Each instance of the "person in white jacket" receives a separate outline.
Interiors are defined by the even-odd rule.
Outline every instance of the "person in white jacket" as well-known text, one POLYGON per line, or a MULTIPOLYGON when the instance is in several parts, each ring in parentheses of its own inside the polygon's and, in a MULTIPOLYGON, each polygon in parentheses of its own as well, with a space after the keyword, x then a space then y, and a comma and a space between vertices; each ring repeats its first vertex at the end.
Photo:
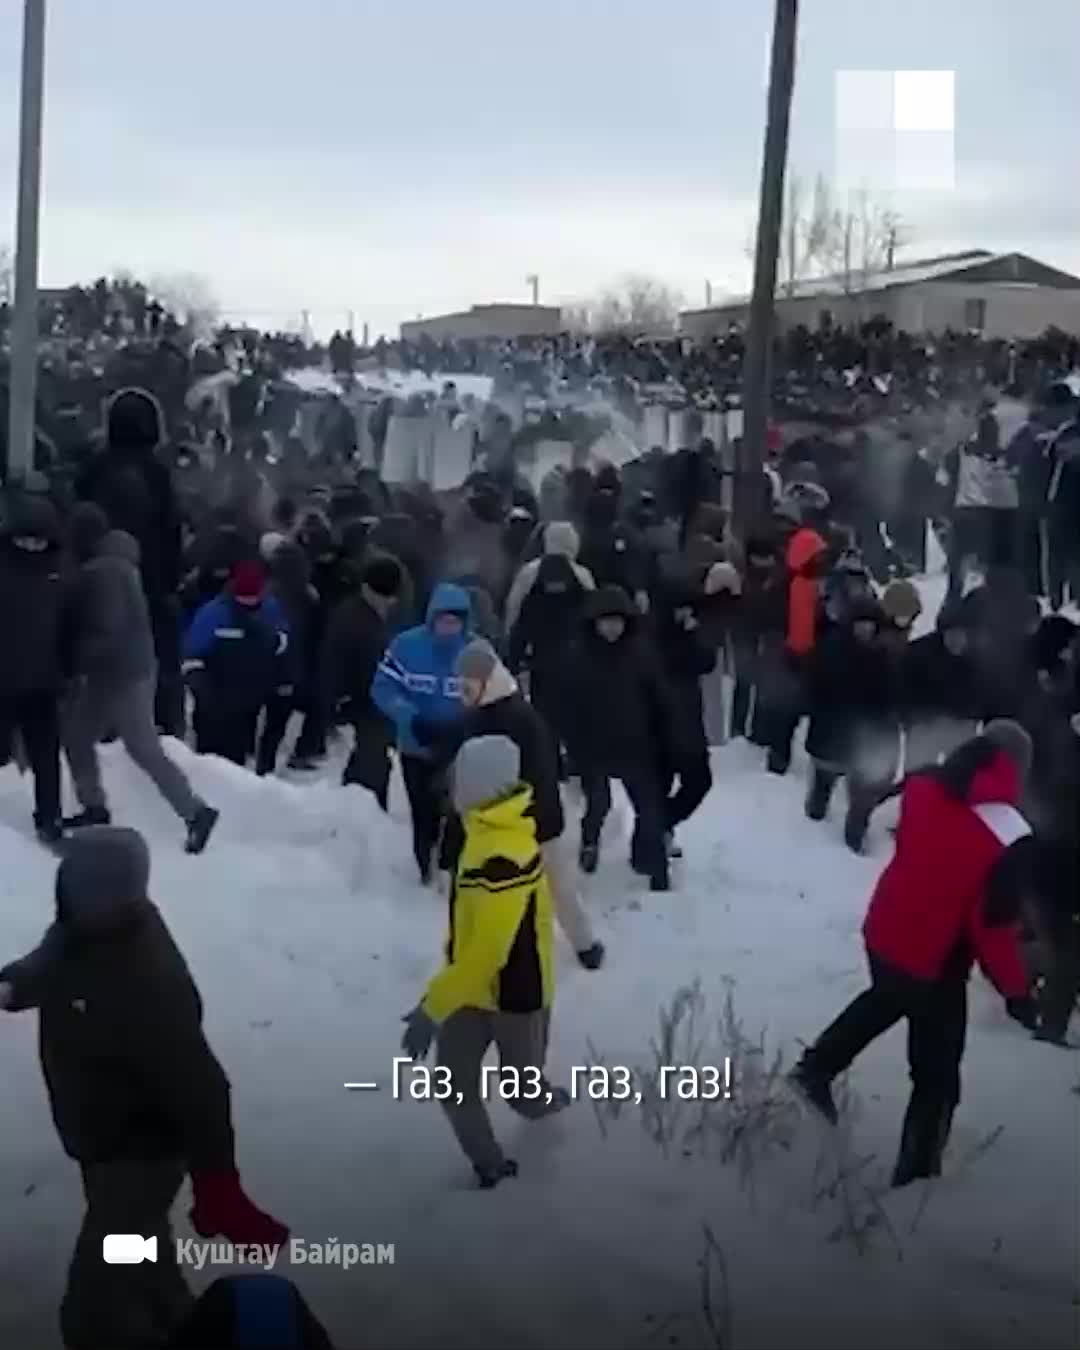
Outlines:
MULTIPOLYGON (((580 545, 580 538, 573 524, 566 521, 556 521, 546 525, 543 536, 544 556, 561 556, 568 559, 581 586, 588 591, 595 591, 595 581, 590 571, 577 562, 580 545)), ((537 581, 543 558, 536 558, 524 565, 517 574, 508 595, 504 620, 504 632, 511 633, 520 616, 522 608, 537 581)))

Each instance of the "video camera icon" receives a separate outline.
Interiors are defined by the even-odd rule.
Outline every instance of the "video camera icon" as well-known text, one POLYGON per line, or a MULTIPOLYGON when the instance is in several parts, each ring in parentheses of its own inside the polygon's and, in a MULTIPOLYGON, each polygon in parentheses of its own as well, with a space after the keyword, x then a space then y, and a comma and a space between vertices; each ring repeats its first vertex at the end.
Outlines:
POLYGON ((104 1236, 102 1248, 103 1259, 106 1264, 141 1264, 144 1260, 154 1263, 158 1261, 158 1241, 156 1236, 146 1238, 136 1234, 112 1234, 104 1236))

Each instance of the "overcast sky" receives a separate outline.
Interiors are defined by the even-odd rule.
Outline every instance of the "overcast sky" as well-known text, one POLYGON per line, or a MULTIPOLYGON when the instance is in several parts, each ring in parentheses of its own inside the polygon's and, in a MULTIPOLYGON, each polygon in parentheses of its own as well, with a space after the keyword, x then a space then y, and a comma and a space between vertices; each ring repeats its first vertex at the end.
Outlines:
MULTIPOLYGON (((226 311, 270 325, 310 312, 320 330, 343 324, 349 310, 377 331, 395 331, 399 320, 490 300, 528 299, 527 273, 539 273, 542 299, 553 303, 589 295, 628 271, 655 275, 701 305, 707 277, 718 295, 745 290, 762 139, 770 0, 295 0, 49 0, 42 254, 42 283, 58 286, 123 267, 148 277, 181 271, 205 274, 226 311)), ((1018 249, 1080 273, 1080 118, 1077 89, 1080 4, 1075 0, 803 0, 790 163, 803 175, 834 174, 835 72, 852 69, 951 69, 956 71, 956 182, 952 191, 902 192, 893 201, 914 229, 908 257, 972 247, 1018 249)), ((0 243, 13 234, 22 0, 0 0, 0 243)))

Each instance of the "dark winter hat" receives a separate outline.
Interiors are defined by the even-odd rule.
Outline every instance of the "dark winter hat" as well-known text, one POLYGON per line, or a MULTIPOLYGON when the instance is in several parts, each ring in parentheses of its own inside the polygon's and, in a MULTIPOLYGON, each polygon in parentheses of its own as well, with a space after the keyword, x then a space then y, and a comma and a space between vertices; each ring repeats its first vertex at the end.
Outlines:
POLYGON ((760 559, 775 562, 779 556, 779 550, 777 542, 772 538, 762 534, 748 536, 746 542, 744 551, 747 559, 760 559))
POLYGON ((69 538, 72 551, 78 561, 85 561, 97 555, 101 545, 109 531, 109 520, 100 507, 94 503, 80 503, 73 509, 69 523, 69 538))
POLYGON ((152 394, 142 388, 127 388, 116 393, 109 401, 106 408, 106 435, 108 446, 117 449, 140 449, 151 451, 157 448, 164 439, 164 419, 160 405, 152 394))
POLYGON ((6 523, 5 531, 10 537, 43 540, 51 544, 57 543, 60 535, 60 527, 58 513, 50 500, 36 495, 22 495, 13 505, 6 523))
POLYGON ((920 615, 923 607, 921 597, 913 583, 906 579, 897 579, 889 582, 881 596, 881 605, 887 618, 899 626, 911 626, 920 615))
POLYGON ((95 827, 81 831, 67 844, 56 876, 55 893, 58 921, 81 931, 101 932, 122 925, 138 905, 147 899, 150 873, 150 853, 144 838, 136 830, 113 827, 95 827))
POLYGON ((259 563, 244 559, 234 567, 230 580, 230 590, 237 601, 242 604, 258 604, 264 598, 267 582, 266 574, 259 563))
POLYGON ((484 639, 475 639, 467 644, 460 653, 456 665, 456 672, 459 678, 486 682, 500 661, 497 653, 491 643, 484 639))
POLYGON ((387 599, 396 597, 402 589, 403 579, 402 568, 396 560, 390 557, 380 557, 372 560, 365 566, 361 575, 361 584, 367 587, 376 594, 387 599))
POLYGON ((1027 731, 1017 722, 1005 719, 997 719, 990 722, 983 731, 983 737, 1011 760, 1015 764, 1021 780, 1025 779, 1030 771, 1033 755, 1033 742, 1027 731))
POLYGON ((850 623, 871 622, 880 627, 885 620, 885 615, 877 599, 872 596, 860 596, 852 600, 848 611, 850 623))
POLYGON ((620 617, 627 620, 633 619, 636 613, 632 600, 622 587, 612 585, 603 587, 594 593, 590 598, 587 605, 587 613, 591 622, 607 617, 620 617))

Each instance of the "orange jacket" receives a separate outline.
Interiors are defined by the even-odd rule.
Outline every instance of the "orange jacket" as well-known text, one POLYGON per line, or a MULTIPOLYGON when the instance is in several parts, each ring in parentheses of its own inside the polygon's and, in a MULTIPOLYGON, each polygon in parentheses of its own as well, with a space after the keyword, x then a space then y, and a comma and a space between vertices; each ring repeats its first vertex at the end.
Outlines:
POLYGON ((807 526, 797 530, 789 540, 786 552, 786 564, 789 580, 786 646, 796 656, 805 656, 813 650, 816 641, 819 594, 819 582, 816 572, 818 563, 827 546, 825 540, 814 530, 807 526))

